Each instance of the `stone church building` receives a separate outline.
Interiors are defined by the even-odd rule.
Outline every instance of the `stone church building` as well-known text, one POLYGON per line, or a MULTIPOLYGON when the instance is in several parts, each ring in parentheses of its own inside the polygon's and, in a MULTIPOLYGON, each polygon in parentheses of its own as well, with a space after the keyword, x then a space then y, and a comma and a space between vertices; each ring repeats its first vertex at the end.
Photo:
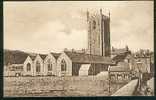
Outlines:
POLYGON ((108 70, 108 66, 110 65, 114 65, 114 61, 113 63, 110 57, 106 57, 97 55, 92 55, 84 53, 80 53, 68 51, 64 51, 59 57, 57 60, 57 66, 58 76, 79 76, 83 75, 81 76, 88 75, 96 75, 102 71, 106 71, 108 70))
POLYGON ((40 54, 38 54, 34 56, 28 55, 27 58, 24 58, 23 62, 20 63, 23 64, 23 70, 20 74, 24 76, 41 76, 45 75, 64 76, 70 76, 89 75, 96 75, 102 71, 106 71, 108 70, 108 66, 116 64, 112 61, 112 60, 110 56, 111 55, 110 38, 110 13, 109 16, 107 16, 102 13, 102 9, 100 9, 100 12, 95 14, 93 14, 87 11, 87 16, 88 36, 88 45, 87 52, 77 53, 79 52, 73 51, 64 51, 61 53, 50 53, 46 55, 40 54))
POLYGON ((46 55, 37 54, 39 55, 35 56, 28 56, 25 61, 23 67, 23 76, 36 76, 51 75, 57 75, 57 68, 56 70, 57 62, 57 58, 59 57, 60 53, 50 53, 46 55))

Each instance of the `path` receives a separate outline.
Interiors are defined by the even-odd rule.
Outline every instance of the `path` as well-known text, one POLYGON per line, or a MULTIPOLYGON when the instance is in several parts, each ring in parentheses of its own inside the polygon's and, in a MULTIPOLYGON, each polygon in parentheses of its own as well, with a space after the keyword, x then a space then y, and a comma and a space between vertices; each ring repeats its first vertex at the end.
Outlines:
POLYGON ((136 89, 136 87, 138 83, 138 79, 137 79, 130 81, 130 82, 121 88, 112 95, 110 96, 132 96, 134 92, 136 89))

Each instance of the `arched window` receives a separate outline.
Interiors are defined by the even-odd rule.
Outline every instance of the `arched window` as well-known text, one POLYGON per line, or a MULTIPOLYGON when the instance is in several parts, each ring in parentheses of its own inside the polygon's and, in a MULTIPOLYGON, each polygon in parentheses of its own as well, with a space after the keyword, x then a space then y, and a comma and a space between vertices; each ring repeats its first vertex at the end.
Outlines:
POLYGON ((96 27, 96 22, 97 21, 93 20, 93 29, 97 28, 96 27))
POLYGON ((36 72, 40 72, 41 68, 40 62, 37 61, 36 64, 36 72))
POLYGON ((66 71, 66 64, 65 60, 62 60, 61 63, 61 71, 66 71))
POLYGON ((28 70, 26 71, 31 71, 31 65, 32 64, 28 63, 26 69, 28 70))
POLYGON ((51 63, 50 58, 47 62, 48 71, 52 71, 52 61, 51 63))

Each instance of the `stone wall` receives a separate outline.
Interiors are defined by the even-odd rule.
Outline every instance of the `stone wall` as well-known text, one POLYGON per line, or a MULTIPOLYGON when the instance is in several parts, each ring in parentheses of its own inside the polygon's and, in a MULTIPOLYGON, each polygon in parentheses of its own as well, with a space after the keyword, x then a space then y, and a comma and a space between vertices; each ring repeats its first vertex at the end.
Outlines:
MULTIPOLYGON (((108 81, 106 77, 98 77, 94 76, 84 77, 78 77, 74 76, 76 77, 4 77, 4 96, 107 96, 109 95, 108 90, 108 81)), ((115 87, 117 86, 111 86, 111 88, 115 87)))

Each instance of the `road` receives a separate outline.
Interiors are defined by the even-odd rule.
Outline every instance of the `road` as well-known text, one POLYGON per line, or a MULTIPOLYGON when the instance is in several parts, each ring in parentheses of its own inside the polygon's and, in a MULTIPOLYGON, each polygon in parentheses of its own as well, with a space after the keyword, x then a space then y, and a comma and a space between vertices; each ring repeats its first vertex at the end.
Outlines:
POLYGON ((137 83, 138 83, 138 79, 137 79, 130 81, 130 82, 121 88, 113 94, 110 96, 133 96, 133 94, 136 89, 137 83))

